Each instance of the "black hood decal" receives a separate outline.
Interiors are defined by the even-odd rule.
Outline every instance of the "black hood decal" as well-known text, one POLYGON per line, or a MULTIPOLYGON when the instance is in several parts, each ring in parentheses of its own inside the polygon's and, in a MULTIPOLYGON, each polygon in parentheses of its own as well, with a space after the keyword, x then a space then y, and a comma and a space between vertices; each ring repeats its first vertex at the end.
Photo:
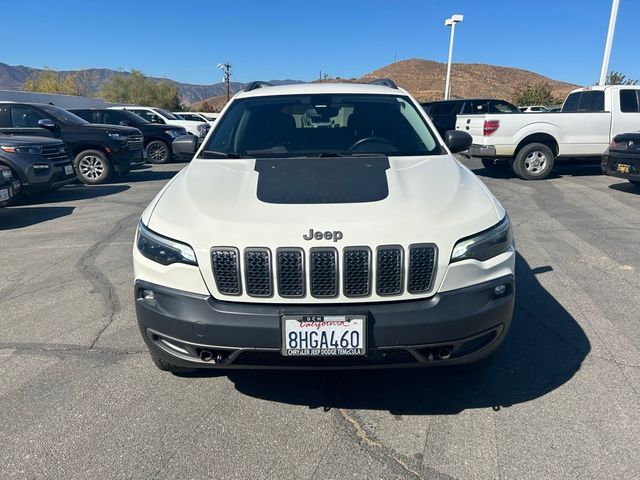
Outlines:
POLYGON ((383 156, 370 157, 349 157, 256 159, 255 169, 259 174, 257 186, 257 197, 261 202, 280 204, 327 204, 373 202, 385 199, 389 193, 386 172, 390 167, 388 158, 383 156))

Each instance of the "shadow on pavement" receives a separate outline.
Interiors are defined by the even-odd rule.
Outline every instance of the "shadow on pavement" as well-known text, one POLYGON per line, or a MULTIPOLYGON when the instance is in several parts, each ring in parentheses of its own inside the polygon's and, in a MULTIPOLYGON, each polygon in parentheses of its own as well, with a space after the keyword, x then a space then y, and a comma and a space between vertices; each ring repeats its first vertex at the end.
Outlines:
POLYGON ((124 183, 132 183, 161 180, 169 180, 179 172, 180 168, 173 170, 154 170, 148 169, 140 170, 136 170, 129 172, 123 176, 114 178, 111 182, 124 183))
POLYGON ((536 275, 549 271, 552 267, 540 267, 532 270, 518 253, 517 262, 517 305, 511 331, 492 364, 484 370, 466 371, 454 368, 436 369, 407 369, 352 371, 230 371, 228 376, 239 392, 254 397, 278 402, 327 409, 336 408, 386 410, 395 415, 450 414, 472 408, 503 407, 529 401, 547 394, 570 380, 578 370, 590 350, 590 344, 584 332, 570 314, 538 282, 536 275))
MULTIPOLYGON (((597 163, 575 160, 566 160, 562 161, 557 161, 552 171, 546 179, 551 179, 565 177, 590 176, 602 176, 602 170, 599 161, 597 163)), ((485 177, 497 179, 507 179, 511 178, 516 179, 518 178, 512 170, 512 169, 506 166, 493 169, 487 169, 484 167, 471 168, 473 172, 480 177, 485 177)))
POLYGON ((44 222, 69 215, 73 212, 74 207, 24 207, 20 208, 0 208, 0 231, 21 228, 44 222))
POLYGON ((28 197, 22 197, 19 200, 19 205, 31 205, 68 202, 72 201, 85 200, 104 196, 118 194, 131 188, 125 185, 98 185, 92 186, 77 184, 64 187, 58 190, 51 192, 44 192, 28 197))
POLYGON ((635 194, 640 196, 640 186, 636 185, 624 180, 621 180, 621 183, 617 183, 609 185, 610 189, 622 192, 635 194))

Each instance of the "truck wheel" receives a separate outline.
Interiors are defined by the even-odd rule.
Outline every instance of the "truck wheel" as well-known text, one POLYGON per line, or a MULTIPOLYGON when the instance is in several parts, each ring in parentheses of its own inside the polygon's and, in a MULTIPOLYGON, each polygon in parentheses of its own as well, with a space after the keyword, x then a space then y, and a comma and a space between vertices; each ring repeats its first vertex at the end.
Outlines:
POLYGON ((517 176, 526 180, 537 180, 546 178, 552 170, 554 163, 554 155, 552 151, 547 145, 539 143, 532 143, 523 147, 516 156, 513 163, 513 169, 517 176))
POLYGON ((158 140, 154 140, 149 143, 146 147, 147 158, 150 163, 157 164, 162 164, 167 162, 171 160, 171 152, 168 146, 165 142, 158 140))
POLYGON ((480 158, 484 168, 491 171, 502 170, 508 167, 508 162, 503 160, 499 160, 494 158, 480 158))
POLYGON ((97 185, 105 182, 112 176, 112 168, 111 164, 107 158, 102 152, 95 150, 87 150, 80 153, 75 157, 74 164, 78 179, 83 183, 89 185, 97 185))

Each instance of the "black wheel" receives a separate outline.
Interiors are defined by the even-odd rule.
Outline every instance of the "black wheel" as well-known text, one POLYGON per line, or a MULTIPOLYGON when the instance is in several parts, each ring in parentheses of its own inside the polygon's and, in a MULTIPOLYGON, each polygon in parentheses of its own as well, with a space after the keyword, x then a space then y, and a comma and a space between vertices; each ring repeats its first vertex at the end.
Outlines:
POLYGON ((95 150, 87 150, 80 153, 75 157, 74 164, 78 179, 83 183, 89 185, 96 185, 108 181, 112 174, 112 166, 106 155, 99 151, 95 150))
POLYGON ((490 170, 503 170, 507 168, 509 164, 505 161, 492 158, 482 158, 481 161, 485 169, 490 170))
POLYGON ((629 182, 635 186, 640 187, 640 181, 638 180, 634 180, 628 179, 629 182))
POLYGON ((158 140, 154 140, 149 143, 146 147, 147 158, 148 162, 155 164, 162 164, 170 161, 172 157, 170 148, 165 142, 158 140))
POLYGON ((173 373, 174 374, 186 374, 194 372, 195 369, 188 368, 179 366, 166 361, 156 356, 151 355, 152 360, 154 364, 159 370, 173 373))
POLYGON ((537 180, 547 178, 553 167, 555 158, 553 152, 547 145, 539 143, 531 143, 523 147, 517 154, 513 163, 513 169, 517 176, 526 180, 537 180))

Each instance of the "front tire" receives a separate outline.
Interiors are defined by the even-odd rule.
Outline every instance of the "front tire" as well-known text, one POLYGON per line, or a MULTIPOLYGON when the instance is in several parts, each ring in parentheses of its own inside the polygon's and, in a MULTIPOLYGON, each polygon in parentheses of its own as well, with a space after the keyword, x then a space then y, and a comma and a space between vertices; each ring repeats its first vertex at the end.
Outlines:
POLYGON ((172 157, 170 148, 166 143, 160 140, 154 140, 149 143, 146 147, 147 159, 150 163, 157 164, 161 164, 166 163, 171 160, 172 157))
POLYGON ((113 172, 113 169, 110 162, 104 154, 97 150, 87 150, 80 153, 75 157, 74 164, 78 179, 83 183, 87 185, 96 185, 104 183, 109 180, 113 172))
POLYGON ((538 180, 546 178, 550 173, 554 165, 555 157, 552 151, 547 145, 540 143, 531 143, 523 147, 517 154, 513 163, 513 169, 517 176, 525 180, 538 180))

